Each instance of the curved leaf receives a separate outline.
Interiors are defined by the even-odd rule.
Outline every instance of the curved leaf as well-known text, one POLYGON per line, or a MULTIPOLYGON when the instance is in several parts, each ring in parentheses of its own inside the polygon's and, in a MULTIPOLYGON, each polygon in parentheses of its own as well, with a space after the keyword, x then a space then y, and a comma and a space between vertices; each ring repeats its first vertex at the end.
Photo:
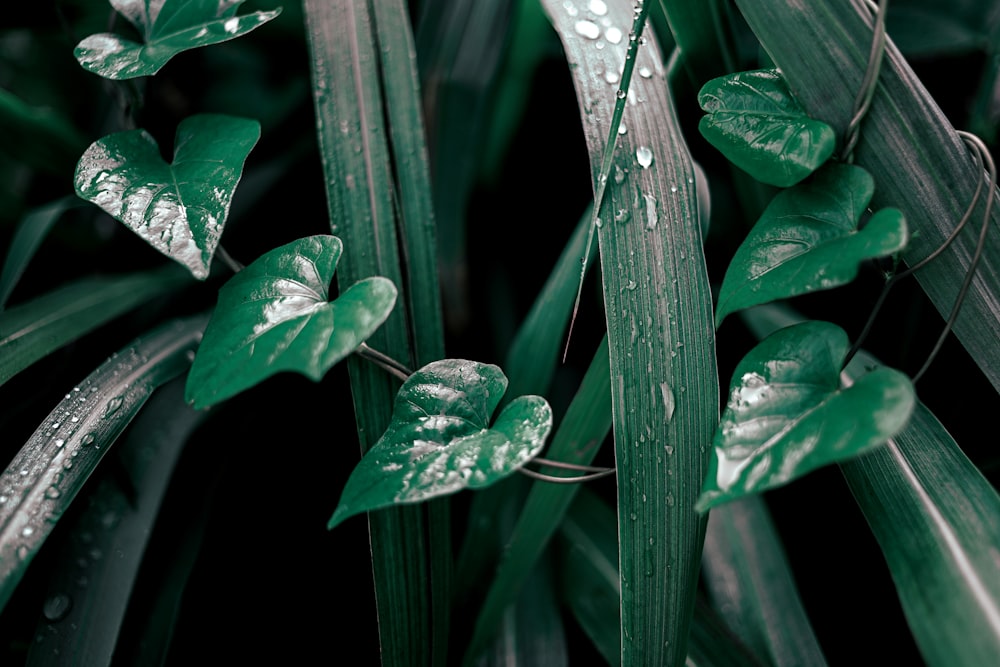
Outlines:
POLYGON ((186 399, 198 408, 208 407, 255 385, 280 371, 295 371, 317 381, 335 364, 350 354, 384 322, 394 307, 397 294, 395 286, 386 278, 374 277, 359 281, 345 290, 336 300, 330 302, 328 292, 342 249, 342 242, 335 236, 320 235, 304 238, 271 250, 237 274, 220 290, 218 302, 191 370, 186 389, 186 399))
POLYGON ((831 164, 820 171, 809 181, 779 193, 770 204, 735 254, 723 281, 717 305, 716 322, 718 327, 726 315, 743 308, 846 284, 855 278, 862 260, 898 252, 906 246, 910 236, 902 213, 892 208, 882 209, 874 215, 863 229, 858 230, 858 221, 868 205, 874 190, 873 178, 862 168, 843 164, 831 164))
POLYGON ((721 503, 787 483, 827 463, 843 461, 883 443, 904 428, 916 402, 913 385, 903 373, 882 367, 858 379, 848 388, 840 389, 839 371, 848 347, 848 338, 841 328, 826 322, 810 321, 777 331, 755 347, 737 366, 731 384, 730 397, 715 436, 709 470, 696 508, 701 512, 721 503))
POLYGON ((351 474, 328 526, 332 528, 352 515, 398 504, 419 502, 468 488, 484 488, 511 474, 530 460, 540 451, 552 426, 552 412, 544 398, 531 395, 520 397, 507 404, 490 428, 489 419, 507 389, 507 379, 497 366, 470 361, 449 359, 430 363, 409 377, 397 394, 392 421, 383 436, 369 451, 351 474))
POLYGON ((244 0, 161 0, 157 3, 146 0, 110 0, 112 6, 135 26, 143 36, 145 43, 141 44, 110 33, 101 33, 88 36, 77 45, 74 54, 81 66, 94 73, 110 79, 119 80, 152 75, 159 71, 172 57, 184 51, 230 40, 247 33, 278 16, 282 9, 255 12, 242 16, 235 16, 237 9, 244 0))
POLYGON ((824 122, 812 119, 792 96, 788 87, 776 69, 765 69, 732 74, 711 80, 704 85, 698 95, 699 105, 709 114, 700 119, 699 128, 702 135, 734 164, 762 182, 781 187, 788 187, 799 182, 818 168, 832 155, 837 140, 833 129, 824 122))
POLYGON ((92 144, 81 157, 76 169, 75 188, 80 197, 96 204, 116 219, 124 223, 156 249, 188 268, 197 279, 207 278, 211 261, 225 223, 234 191, 241 177, 244 162, 261 135, 258 121, 222 115, 204 114, 186 118, 177 128, 173 164, 167 164, 162 158, 155 140, 143 130, 133 130, 109 135, 92 144))

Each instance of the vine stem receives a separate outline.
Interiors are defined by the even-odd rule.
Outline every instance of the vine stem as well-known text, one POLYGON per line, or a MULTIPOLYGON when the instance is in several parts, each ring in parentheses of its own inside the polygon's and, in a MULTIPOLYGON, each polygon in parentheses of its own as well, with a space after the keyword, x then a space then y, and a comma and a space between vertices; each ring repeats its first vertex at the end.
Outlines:
MULTIPOLYGON (((959 136, 966 142, 973 151, 978 173, 987 172, 989 187, 982 225, 974 253, 945 326, 934 347, 923 365, 913 378, 914 384, 924 375, 938 353, 958 317, 984 250, 998 177, 996 165, 985 143, 978 136, 962 131, 958 131, 959 136)), ((887 280, 860 335, 850 349, 842 366, 846 367, 856 354, 867 337, 890 291, 895 284, 924 267, 943 253, 955 240, 970 220, 983 194, 984 186, 984 178, 980 177, 972 200, 956 227, 941 245, 929 255, 904 271, 894 275, 887 280)))
MULTIPOLYGON (((886 40, 885 19, 889 4, 888 0, 879 0, 878 6, 874 8, 876 20, 873 29, 873 38, 868 61, 868 65, 854 103, 854 112, 845 132, 845 144, 841 154, 841 160, 848 163, 853 162, 853 152, 860 136, 860 126, 870 107, 877 87, 877 83, 884 53, 886 40)), ((871 2, 868 7, 872 8, 871 2)))
POLYGON ((221 244, 216 246, 215 255, 235 273, 239 273, 245 266, 233 258, 224 248, 221 244))

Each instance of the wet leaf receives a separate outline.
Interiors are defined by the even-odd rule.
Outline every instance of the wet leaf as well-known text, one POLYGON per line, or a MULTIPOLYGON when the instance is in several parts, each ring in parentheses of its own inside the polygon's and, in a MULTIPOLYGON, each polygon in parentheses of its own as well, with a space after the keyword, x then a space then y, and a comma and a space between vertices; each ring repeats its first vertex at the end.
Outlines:
POLYGON ((519 397, 507 404, 490 428, 489 421, 507 388, 507 379, 497 366, 464 360, 449 359, 430 363, 409 377, 397 394, 392 421, 382 438, 372 447, 352 473, 328 526, 332 528, 352 515, 398 504, 419 502, 468 488, 484 488, 511 474, 530 460, 540 451, 552 426, 552 412, 544 398, 531 395, 519 397))
POLYGON ((846 460, 883 443, 904 428, 915 405, 915 393, 909 378, 895 370, 882 367, 859 378, 849 388, 840 388, 840 369, 849 345, 846 333, 834 324, 812 321, 778 330, 754 348, 737 366, 731 383, 730 396, 715 437, 709 469, 696 508, 701 512, 721 503, 787 483, 825 464, 846 460))
POLYGON ((824 122, 810 118, 796 100, 776 69, 766 69, 737 73, 710 80, 702 88, 698 95, 699 105, 709 114, 700 119, 699 128, 702 135, 734 164, 762 182, 781 187, 788 187, 799 182, 818 168, 832 155, 837 140, 833 129, 824 122))
POLYGON ((872 196, 874 188, 872 177, 863 168, 842 164, 830 164, 808 181, 779 193, 764 212, 736 253, 726 273, 719 295, 716 316, 717 327, 728 314, 748 307, 849 283, 857 276, 859 262, 869 258, 887 255, 902 250, 910 239, 902 212, 892 208, 880 209, 860 231, 857 224, 872 196))
POLYGON ((219 299, 191 370, 186 389, 186 399, 197 408, 208 407, 249 388, 280 371, 295 371, 319 382, 328 369, 349 355, 385 321, 395 305, 397 290, 390 280, 380 277, 367 278, 350 286, 331 303, 328 290, 342 251, 342 243, 336 236, 320 235, 301 239, 269 251, 237 274, 220 290, 219 299))
POLYGON ((237 8, 245 0, 162 0, 158 3, 147 0, 110 0, 110 4, 136 27, 145 41, 140 44, 112 33, 101 33, 88 36, 77 45, 73 52, 80 64, 89 71, 110 79, 119 80, 152 75, 159 71, 172 57, 184 51, 227 41, 243 35, 278 16, 282 10, 260 11, 236 17, 237 8))
POLYGON ((212 258, 225 224, 234 191, 241 177, 244 162, 260 136, 260 125, 253 120, 221 115, 203 114, 187 118, 177 127, 173 164, 168 164, 162 159, 156 141, 144 130, 133 130, 109 135, 92 144, 81 157, 76 169, 75 188, 80 197, 96 204, 116 219, 124 223, 156 249, 188 268, 197 279, 207 278, 212 258))

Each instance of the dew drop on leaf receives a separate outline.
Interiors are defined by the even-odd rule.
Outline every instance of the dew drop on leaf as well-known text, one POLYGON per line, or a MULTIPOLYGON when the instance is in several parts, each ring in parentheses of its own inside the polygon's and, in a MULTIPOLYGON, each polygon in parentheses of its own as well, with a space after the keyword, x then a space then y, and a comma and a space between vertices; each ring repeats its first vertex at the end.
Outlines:
POLYGON ((576 22, 575 27, 575 31, 580 35, 588 39, 594 40, 600 37, 601 32, 599 26, 591 21, 587 20, 581 20, 576 22))
POLYGON ((636 157, 638 162, 642 168, 649 168, 653 161, 653 154, 650 148, 646 146, 640 146, 636 151, 636 157))
POLYGON ((46 599, 43 608, 43 614, 47 621, 52 622, 56 622, 64 618, 68 613, 72 607, 72 600, 68 595, 62 594, 55 594, 46 599))

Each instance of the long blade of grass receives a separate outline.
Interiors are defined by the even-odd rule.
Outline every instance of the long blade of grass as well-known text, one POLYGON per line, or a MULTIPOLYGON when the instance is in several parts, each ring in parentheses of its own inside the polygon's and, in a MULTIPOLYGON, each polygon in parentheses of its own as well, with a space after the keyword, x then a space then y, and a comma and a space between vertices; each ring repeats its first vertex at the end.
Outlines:
POLYGON ((10 243, 0 273, 0 312, 3 310, 10 295, 37 249, 60 216, 69 208, 80 201, 75 197, 67 197, 36 208, 23 218, 10 243))
MULTIPOLYGON (((408 313, 406 308, 397 308, 368 344, 409 366, 419 362, 411 342, 426 320, 432 332, 441 332, 426 296, 435 288, 421 282, 436 280, 436 272, 422 274, 433 255, 431 240, 425 240, 423 247, 405 247, 413 268, 406 283, 399 253, 394 201, 396 189, 391 156, 401 165, 421 157, 399 153, 404 145, 419 151, 418 128, 400 126, 419 122, 411 70, 392 57, 383 64, 384 50, 402 49, 399 59, 413 56, 408 40, 398 41, 395 35, 379 45, 377 18, 395 16, 402 5, 388 2, 376 12, 373 2, 306 0, 304 4, 311 60, 319 139, 327 185, 327 196, 332 230, 344 240, 345 251, 338 270, 338 284, 346 286, 371 275, 387 276, 401 290, 403 304, 421 304, 422 312, 408 313), (389 113, 388 129, 382 90, 391 88, 411 93, 389 101, 404 108, 389 113), (387 135, 408 137, 390 151, 387 135), (411 299, 410 290, 423 296, 411 299)), ((383 664, 444 663, 446 648, 449 551, 446 504, 440 503, 381 511, 369 518, 383 664), (428 547, 425 530, 433 540, 428 547)), ((397 383, 381 370, 353 359, 348 363, 362 454, 374 444, 389 423, 397 383)), ((403 211, 406 244, 412 243, 412 234, 427 234, 426 203, 413 199, 423 177, 418 163, 409 177, 399 177, 405 202, 417 209, 403 211)), ((421 339, 419 355, 438 356, 442 343, 421 339)), ((409 30, 405 21, 391 24, 398 30, 409 30)))
POLYGON ((189 436, 206 414, 193 410, 183 403, 183 382, 173 382, 154 394, 137 417, 116 452, 130 488, 124 489, 111 477, 104 478, 91 496, 85 512, 78 517, 50 577, 48 593, 28 660, 30 665, 64 665, 70 657, 81 664, 110 664, 115 653, 129 600, 148 541, 176 462, 189 436))
MULTIPOLYGON (((607 182, 609 214, 598 232, 609 342, 619 499, 623 664, 676 664, 684 661, 686 638, 693 608, 705 521, 692 510, 704 475, 706 449, 718 420, 718 381, 715 360, 711 296, 702 250, 692 163, 679 128, 655 40, 650 38, 634 60, 642 76, 633 79, 623 120, 627 128, 614 157, 614 174, 607 182)), ((596 48, 607 33, 595 33, 582 20, 597 25, 581 12, 573 16, 556 0, 544 4, 562 40, 573 72, 596 191, 616 92, 605 80, 606 71, 622 72, 625 61, 624 49, 612 43, 596 48)), ((613 26, 629 27, 632 16, 630 3, 609 3, 607 16, 613 26)))
POLYGON ((0 609, 4 606, 32 560, 52 530, 58 518, 70 504, 110 447, 156 388, 185 371, 207 321, 206 315, 166 324, 111 357, 79 385, 75 386, 47 417, 0 476, 0 609))
MULTIPOLYGON (((617 569, 617 534, 614 511, 595 494, 585 489, 575 499, 560 530, 558 570, 561 574, 563 599, 602 657, 610 664, 618 664, 620 637, 618 619, 619 580, 617 569)), ((686 664, 701 667, 742 665, 749 667, 765 664, 734 636, 703 599, 699 598, 696 602, 689 641, 686 664)))
MULTIPOLYGON (((556 484, 536 481, 529 493, 504 552, 504 556, 491 583, 477 621, 468 655, 472 658, 481 651, 503 617, 504 611, 517 597, 581 486, 577 484, 556 484)), ((546 454, 550 460, 586 465, 592 461, 611 428, 611 389, 607 338, 605 337, 595 354, 594 358, 546 454)), ((566 284, 572 286, 572 276, 566 284)))
MULTIPOLYGON (((912 240, 903 257, 910 265, 926 257, 945 240, 965 211, 982 176, 977 171, 965 145, 891 41, 887 45, 878 85, 855 152, 855 162, 872 172, 877 186, 871 207, 896 206, 905 213, 912 240)), ((832 125, 842 137, 853 112, 854 99, 866 68, 872 33, 870 13, 862 0, 847 2, 821 0, 805 3, 795 0, 737 0, 737 5, 809 114, 832 125)), ((994 207, 982 260, 954 332, 995 388, 1000 391, 1000 274, 1000 207, 994 207)), ((965 231, 943 254, 915 275, 921 286, 942 315, 947 317, 972 257, 978 228, 965 231)), ((973 219, 982 220, 987 197, 980 201, 973 219)))
MULTIPOLYGON (((884 554, 910 627, 922 655, 929 665, 981 665, 993 663, 1000 654, 1000 564, 995 555, 1000 552, 1000 497, 931 412, 919 404, 908 426, 885 446, 840 467, 884 554)), ((844 372, 848 378, 855 379, 879 362, 862 352, 844 372)))
POLYGON ((113 277, 97 277, 78 280, 32 300, 7 309, 0 320, 0 385, 15 375, 51 352, 122 314, 169 292, 188 281, 187 273, 172 266, 161 269, 113 277))
POLYGON ((65 117, 49 109, 35 108, 5 89, 0 89, 0 132, 5 138, 3 150, 19 161, 61 177, 71 172, 77 160, 86 147, 88 142, 65 117))
POLYGON ((763 500, 759 497, 752 496, 714 508, 709 519, 703 558, 703 571, 715 607, 739 638, 758 655, 767 656, 773 665, 826 665, 825 660, 800 599, 779 538, 763 500))

